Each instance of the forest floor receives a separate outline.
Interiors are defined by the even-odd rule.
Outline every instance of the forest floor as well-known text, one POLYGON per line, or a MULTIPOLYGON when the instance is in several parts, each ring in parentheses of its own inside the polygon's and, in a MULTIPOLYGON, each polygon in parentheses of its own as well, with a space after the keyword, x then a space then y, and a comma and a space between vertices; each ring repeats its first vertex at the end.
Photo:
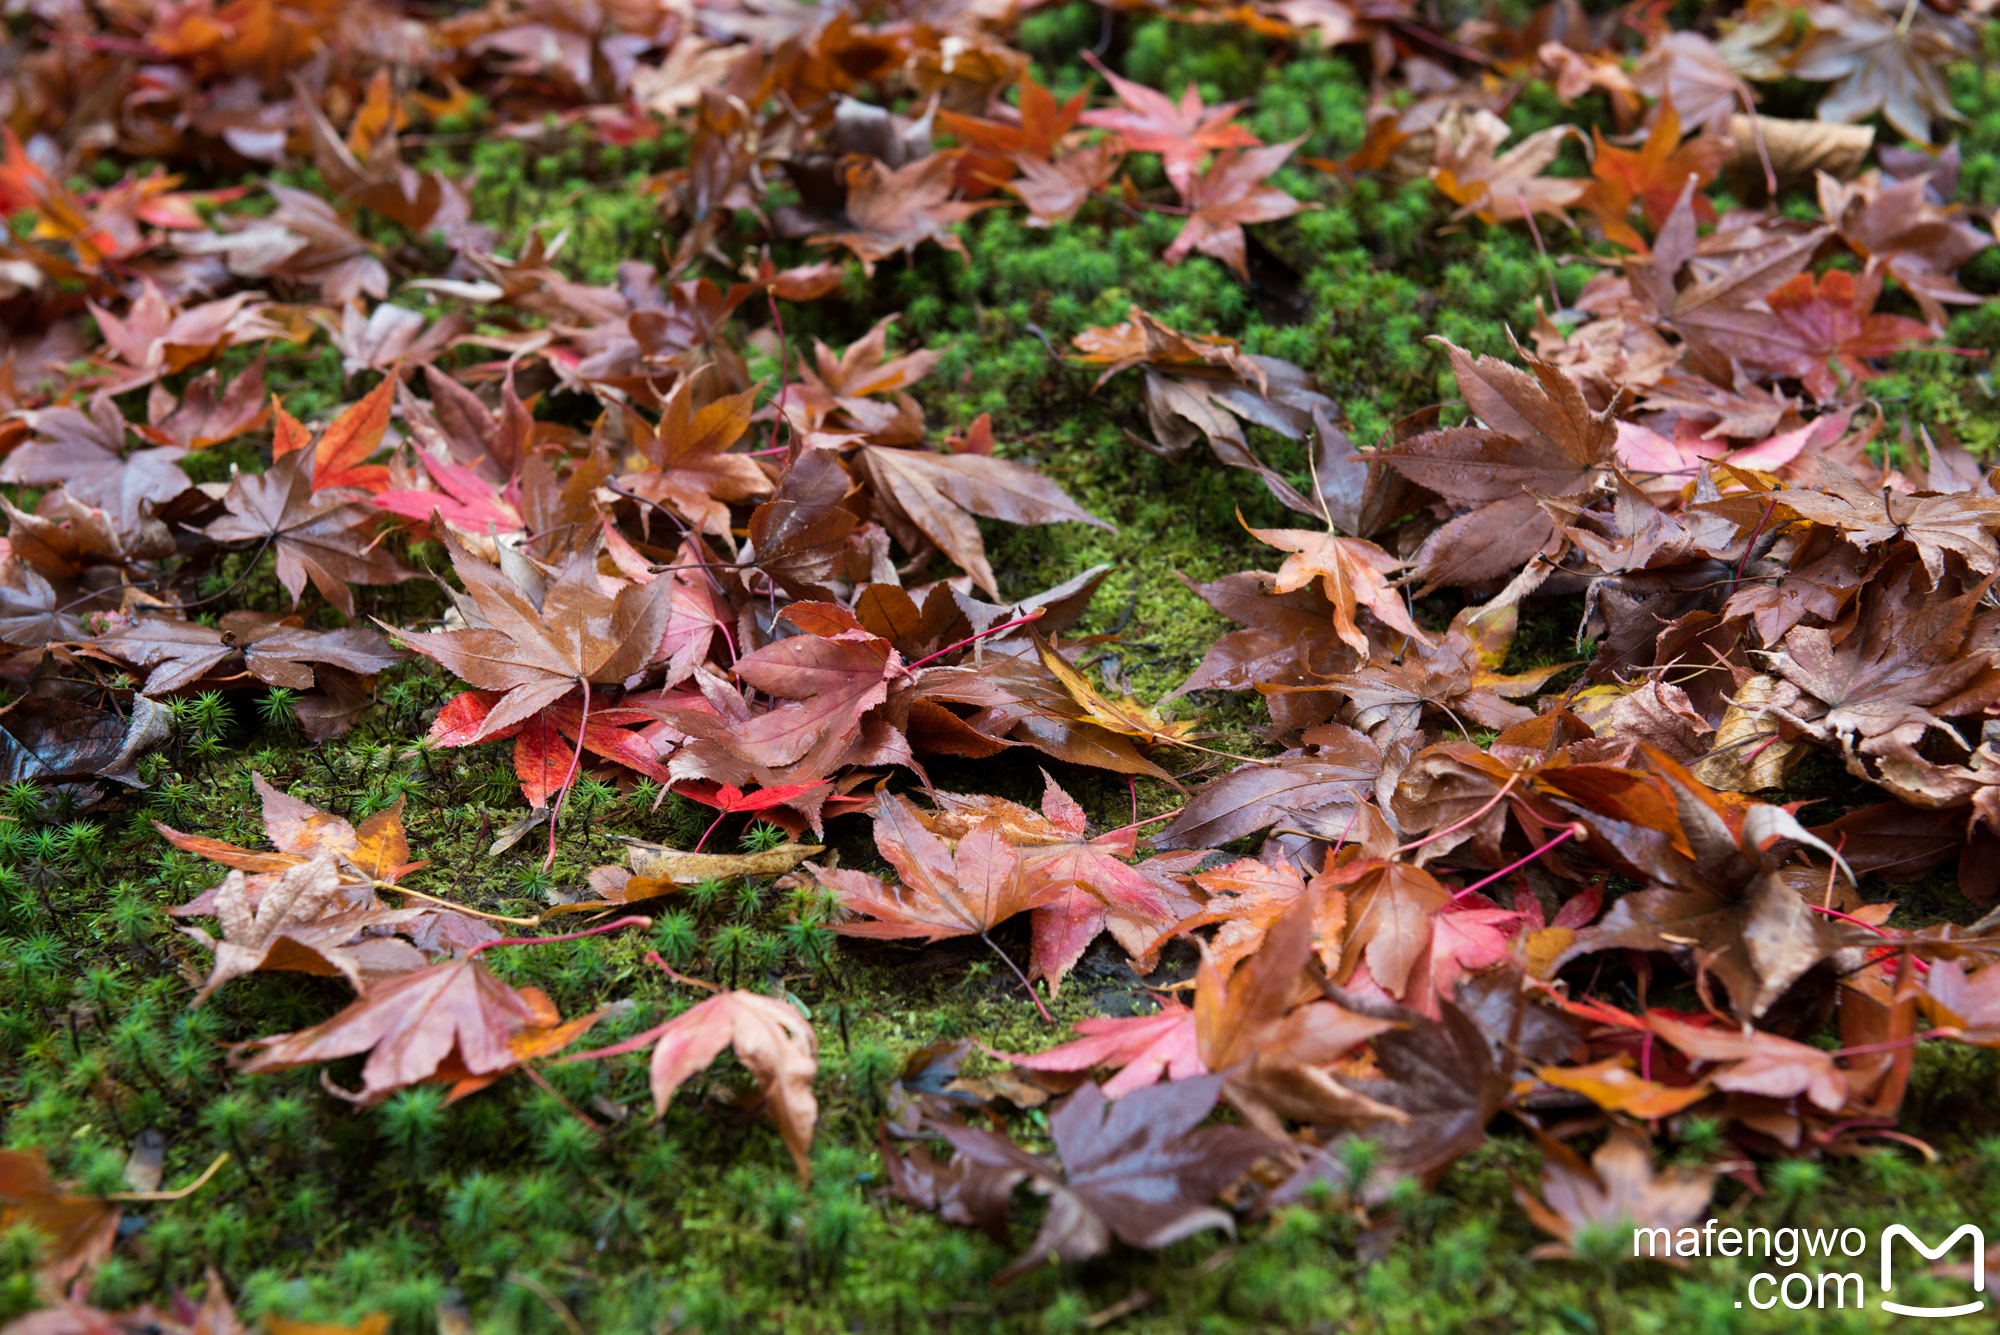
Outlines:
MULTIPOLYGON (((117 1248, 86 1289, 107 1310, 199 1285, 209 1265, 226 1275, 244 1315, 346 1322, 384 1311, 399 1330, 566 1331, 1456 1331, 1617 1332, 1889 1329, 1878 1313, 1758 1311, 1741 1303, 1751 1263, 1707 1260, 1698 1275, 1619 1264, 1617 1238, 1580 1242, 1583 1259, 1550 1264, 1528 1256, 1544 1239, 1513 1199, 1542 1163, 1534 1139, 1505 1120, 1430 1190, 1405 1189, 1369 1212, 1331 1193, 1149 1252, 1128 1249, 988 1287, 1012 1250, 887 1196, 876 1136, 907 1060, 926 1045, 969 1037, 997 1051, 1036 1051, 1057 1036, 976 936, 929 946, 843 939, 831 953, 794 950, 785 894, 755 881, 684 897, 649 929, 486 956, 502 980, 542 987, 565 1016, 609 1006, 592 1046, 637 1034, 686 1003, 644 956, 658 948, 681 970, 782 994, 809 1016, 821 1043, 811 1185, 801 1185, 742 1068, 728 1058, 686 1085, 658 1123, 637 1060, 550 1066, 447 1106, 441 1085, 415 1085, 364 1111, 323 1096, 318 1067, 250 1077, 233 1069, 224 1045, 317 1023, 347 998, 341 980, 263 972, 190 1009, 208 958, 165 913, 215 882, 217 868, 162 841, 152 822, 253 847, 264 839, 252 778, 356 822, 401 799, 417 889, 496 915, 529 916, 582 893, 591 867, 624 862, 624 837, 692 848, 714 810, 671 794, 659 807, 605 783, 578 787, 548 867, 540 831, 493 856, 494 835, 526 811, 505 741, 450 752, 413 746, 459 683, 423 659, 384 671, 356 728, 317 743, 247 693, 177 702, 174 737, 143 764, 147 787, 67 823, 41 824, 33 793, 17 795, 0 840, 0 1136, 93 1192, 121 1190, 135 1136, 163 1136, 169 1186, 228 1152, 218 1177, 184 1201, 129 1206, 117 1248)), ((1107 635, 1133 693, 1150 702, 1182 683, 1228 624, 1188 587, 1269 562, 1245 528, 1291 522, 1255 480, 1197 451, 1171 462, 1132 443, 1144 420, 1132 375, 1092 390, 1096 371, 1056 359, 1074 334, 1143 307, 1174 328, 1222 334, 1306 368, 1365 442, 1405 414, 1456 396, 1446 356, 1426 336, 1504 357, 1551 291, 1572 302, 1597 267, 1552 233, 1549 259, 1526 229, 1450 223, 1452 204, 1427 182, 1347 184, 1294 164, 1279 181, 1316 208, 1255 229, 1251 285, 1206 259, 1160 265, 1181 219, 1151 211, 1112 228, 1031 229, 1005 209, 960 224, 969 262, 930 246, 827 302, 786 306, 788 340, 844 346, 893 313, 893 350, 936 349, 942 360, 913 392, 935 429, 957 431, 990 412, 1007 458, 1031 462, 1115 530, 983 525, 999 586, 1018 597, 1105 562, 1112 568, 1073 635, 1107 635)), ((1922 1045, 1899 1126, 1929 1148, 1779 1162, 1758 1194, 1725 1177, 1714 1208, 1737 1226, 1940 1229, 2000 1219, 2000 1056, 1983 1048, 1922 1045)), ((478 173, 471 211, 510 245, 567 232, 562 266, 579 283, 610 283, 618 262, 655 247, 657 202, 639 187, 686 151, 677 133, 626 148, 602 143, 581 123, 532 144, 443 127, 411 160, 423 169, 478 173)), ((1107 57, 1127 78, 1249 103, 1240 119, 1268 143, 1306 135, 1301 154, 1336 158, 1360 143, 1370 88, 1353 50, 1313 55, 1246 30, 1119 15, 1107 57)), ((1947 428, 1975 455, 2000 450, 1988 359, 1916 350, 1894 356, 1870 393, 1895 418, 1947 428)), ((1155 986, 1192 977, 1193 949, 1177 945, 1145 981, 1101 938, 1047 1003, 1058 1023, 1146 1011, 1155 986)), ((1985 57, 1949 68, 1969 203, 2000 205, 2000 40, 1986 31, 1985 57)), ((1073 2, 1028 16, 1016 39, 1060 96, 1082 86, 1101 11, 1073 2)), ((1185 799, 1158 780, 1053 766, 1096 826, 1167 813, 1185 799)), ((353 397, 334 348, 272 356, 266 380, 300 419, 324 419, 353 397)), ((1047 760, 1015 753, 930 763, 933 786, 1037 802, 1047 760)), ((1578 661, 1580 598, 1530 605, 1509 671, 1578 661)), ((1265 711, 1254 695, 1201 692, 1184 702, 1221 750, 1258 752, 1265 711)), ((1873 799, 1826 759, 1791 777, 1808 825, 1873 799)), ((357 618, 409 626, 442 612, 438 589, 416 582, 357 591, 357 618)), ((22 1228, 0 1237, 0 1321, 34 1307, 36 1239, 22 1228)), ((1973 920, 1948 868, 1895 890, 1910 923, 1973 920)), ((276 576, 239 555, 208 578, 244 606, 279 605, 276 576)), ((1962 350, 2000 352, 2000 305, 1956 308, 1945 341, 1962 350)), ((1587 117, 1533 82, 1510 105, 1514 135, 1587 117)), ((863 820, 836 819, 826 834, 843 867, 881 867, 863 820)), ((239 441, 190 458, 194 481, 224 481, 263 447, 239 441)), ((1253 429, 1257 449, 1298 488, 1310 487, 1304 446, 1253 429)), ((1766 87, 1765 114, 1809 116, 1815 90, 1794 81, 1766 87)), ((763 846, 754 817, 728 816, 707 838, 711 851, 763 846)), ((1714 1125, 1695 1124, 1662 1152, 1690 1164, 1715 1154, 1714 1125)), ((1986 250, 1959 273, 1972 293, 2000 293, 2000 251, 1986 250)), ((596 406, 554 394, 543 415, 585 426, 596 406)), ((1030 953, 1025 915, 993 933, 1016 960, 1030 953)), ((1459 604, 1449 592, 1418 603, 1420 621, 1442 627, 1459 604)), ((762 342, 747 351, 753 379, 778 370, 762 342)), ((1046 1131, 1044 1111, 1014 1120, 1024 1139, 1046 1131)), ((973 1049, 963 1077, 1004 1069, 973 1049)), ((418 543, 412 557, 442 570, 442 548, 418 543)), ((225 378, 250 363, 240 347, 222 356, 225 378)), ((335 1083, 353 1084, 353 1058, 328 1068, 335 1083)))

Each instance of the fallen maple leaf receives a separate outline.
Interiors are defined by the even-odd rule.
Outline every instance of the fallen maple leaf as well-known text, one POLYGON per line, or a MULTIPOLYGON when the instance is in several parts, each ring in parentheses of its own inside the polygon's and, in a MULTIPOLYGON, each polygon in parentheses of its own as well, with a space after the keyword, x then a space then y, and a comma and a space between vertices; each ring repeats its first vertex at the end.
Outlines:
POLYGON ((1177 1081, 1208 1074, 1200 1054, 1194 1011, 1169 994, 1162 998, 1161 1009, 1151 1014, 1122 1017, 1096 1017, 1075 1022, 1074 1031, 1087 1036, 1032 1055, 987 1051, 992 1056, 1029 1070, 1063 1072, 1087 1071, 1099 1067, 1121 1071, 1101 1086, 1106 1098, 1116 1099, 1161 1080, 1177 1081))
POLYGON ((1762 1030, 1742 1031, 1732 1026, 1702 1027, 1653 1013, 1646 1018, 1652 1031, 1696 1062, 1721 1064, 1705 1077, 1718 1089, 1783 1099, 1802 1096, 1816 1106, 1832 1113, 1845 1106, 1850 1092, 1847 1076, 1828 1051, 1762 1030))
MULTIPOLYGON (((1591 1227, 1622 1237, 1628 1230, 1650 1228, 1678 1229, 1704 1217, 1715 1187, 1715 1173, 1679 1167, 1657 1174, 1652 1164, 1649 1140, 1641 1133, 1618 1126, 1593 1156, 1589 1167, 1563 1144, 1544 1135, 1543 1199, 1538 1199, 1516 1182, 1515 1197, 1535 1225, 1559 1240, 1533 1249, 1529 1254, 1539 1259, 1575 1259, 1579 1231, 1591 1227)), ((1669 1263, 1686 1264, 1668 1255, 1669 1263)))
POLYGON ((1828 271, 1815 282, 1810 274, 1799 273, 1765 295, 1764 300, 1775 319, 1764 323, 1765 340, 1760 351, 1744 359, 1745 365, 1766 375, 1796 377, 1821 403, 1836 399, 1844 380, 1867 381, 1881 374, 1864 362, 1932 341, 1935 336, 1931 328, 1920 321, 1873 311, 1884 277, 1882 265, 1871 263, 1859 278, 1843 270, 1828 271))
POLYGON ((111 1255, 123 1211, 118 1204, 97 1196, 70 1194, 58 1188, 49 1172, 44 1152, 38 1150, 0 1150, 0 1226, 11 1230, 18 1227, 42 1236, 45 1247, 36 1267, 40 1278, 52 1289, 60 1292, 77 1274, 94 1269, 111 1255))
POLYGON ((1285 191, 1264 183, 1305 139, 1301 138, 1265 147, 1221 153, 1200 176, 1187 181, 1182 191, 1190 211, 1187 221, 1161 258, 1175 265, 1193 249, 1223 261, 1242 281, 1250 281, 1243 224, 1279 220, 1309 207, 1285 191))
POLYGON ((593 557, 580 554, 570 559, 538 599, 497 568, 469 553, 447 530, 442 540, 475 608, 487 624, 472 629, 398 634, 409 649, 434 659, 474 687, 501 693, 467 741, 487 739, 558 702, 579 686, 589 683, 618 684, 645 666, 659 647, 670 607, 668 582, 624 586, 615 594, 606 593, 599 582, 593 557))
POLYGON ((793 1158, 801 1180, 811 1181, 809 1152, 818 1112, 812 1088, 817 1069, 817 1037, 811 1024, 792 1005, 748 991, 720 992, 665 1023, 608 1048, 572 1055, 565 1062, 596 1059, 653 1046, 648 1075, 657 1118, 664 1115, 676 1090, 692 1075, 708 1067, 723 1050, 731 1049, 756 1078, 764 1104, 793 1158))
POLYGON ((381 929, 400 927, 430 912, 426 909, 351 909, 353 887, 344 879, 338 855, 329 851, 285 870, 263 884, 253 906, 243 871, 232 871, 213 892, 213 910, 222 923, 223 939, 218 941, 199 928, 182 928, 183 933, 215 954, 213 969, 189 1005, 198 1006, 229 980, 263 969, 345 977, 358 993, 365 993, 372 982, 423 967, 427 960, 417 948, 381 929))
POLYGON ((1020 856, 1002 835, 997 821, 983 819, 952 845, 925 829, 915 806, 900 794, 884 793, 877 798, 875 836, 878 849, 901 876, 894 886, 864 872, 811 868, 817 880, 838 895, 841 908, 865 919, 834 924, 845 935, 893 939, 911 937, 934 941, 965 935, 985 936, 994 925, 1055 899, 1063 885, 1027 876, 1020 856))
POLYGON ((350 583, 379 584, 402 582, 420 573, 395 555, 370 541, 377 510, 365 499, 338 489, 322 496, 305 470, 303 451, 279 457, 263 474, 238 474, 223 499, 229 514, 210 523, 204 532, 222 543, 258 541, 274 550, 277 578, 290 594, 295 608, 308 581, 346 617, 355 615, 350 583))
POLYGON ((504 696, 490 691, 466 691, 449 701, 434 720, 427 739, 434 746, 453 748, 490 740, 512 739, 515 772, 530 807, 546 807, 551 796, 564 792, 580 776, 576 753, 581 749, 666 784, 673 780, 651 742, 642 733, 631 731, 631 725, 655 725, 658 717, 648 710, 593 705, 586 719, 580 702, 566 696, 521 721, 492 729, 487 721, 504 696))
POLYGON ((1618 428, 1609 410, 1593 414, 1574 381, 1553 364, 1522 352, 1528 373, 1488 356, 1474 357, 1445 340, 1461 394, 1482 426, 1450 428, 1418 435, 1379 452, 1404 477, 1470 509, 1430 535, 1414 559, 1415 573, 1428 586, 1477 583, 1511 575, 1556 538, 1554 526, 1529 493, 1551 496, 1572 495, 1590 490, 1614 456, 1618 428))
MULTIPOLYGON (((1637 203, 1650 227, 1658 228, 1670 214, 1691 177, 1701 186, 1714 180, 1730 147, 1727 138, 1705 137, 1683 142, 1680 118, 1671 100, 1662 104, 1659 115, 1642 146, 1635 151, 1606 143, 1596 129, 1592 168, 1593 184, 1575 203, 1598 220, 1608 240, 1643 253, 1647 243, 1627 219, 1632 207, 1637 203)), ((1697 222, 1713 224, 1715 211, 1705 196, 1694 196, 1697 222)))
POLYGON ((1853 123, 1879 110, 1893 127, 1919 144, 1931 141, 1932 119, 1964 120, 1952 101, 1941 70, 1975 50, 1978 38, 1963 19, 1922 6, 1902 10, 1886 9, 1871 0, 1846 0, 1841 4, 1822 4, 1809 10, 1813 30, 1787 63, 1789 76, 1811 82, 1837 82, 1821 99, 1816 110, 1820 120, 1853 123))
POLYGON ((916 247, 927 239, 971 262, 962 240, 947 228, 992 205, 993 201, 953 200, 959 151, 941 151, 894 169, 874 158, 858 158, 845 165, 846 215, 854 225, 852 230, 809 238, 812 245, 843 245, 862 261, 863 272, 872 277, 877 262, 901 252, 912 256, 916 247))
POLYGON ((1429 639, 1413 622, 1399 595, 1382 576, 1402 568, 1404 563, 1364 539, 1343 537, 1330 529, 1322 534, 1303 530, 1269 530, 1248 527, 1238 511, 1238 520, 1253 537, 1290 553, 1270 588, 1277 593, 1289 593, 1320 578, 1328 601, 1334 608, 1334 632, 1361 656, 1372 652, 1369 637, 1354 619, 1358 607, 1364 606, 1389 628, 1425 644, 1429 639))
POLYGON ((1622 1053, 1595 1063, 1573 1067, 1542 1067, 1538 1074, 1545 1083, 1583 1095, 1605 1110, 1644 1119, 1672 1116, 1713 1093, 1706 1081, 1684 1086, 1668 1086, 1644 1078, 1634 1070, 1631 1057, 1622 1053))
POLYGON ((1031 70, 1023 73, 1020 83, 1018 107, 1013 120, 982 119, 946 109, 938 111, 939 122, 969 150, 957 163, 958 185, 969 199, 988 194, 1018 170, 1027 170, 1028 162, 1049 163, 1061 139, 1075 126, 1087 100, 1088 91, 1081 91, 1059 104, 1051 91, 1036 80, 1031 70))
POLYGON ((1213 1075, 1143 1087, 1111 1104, 1097 1085, 1085 1085, 1049 1113, 1049 1127, 1062 1169, 1023 1151, 1004 1135, 947 1121, 933 1124, 959 1155, 984 1168, 1019 1174, 1052 1203, 1032 1246, 993 1278, 999 1286, 1052 1257, 1065 1262, 1089 1259, 1107 1250, 1114 1235, 1132 1246, 1156 1249, 1210 1228, 1234 1232, 1231 1215, 1206 1203, 1276 1147, 1272 1141, 1248 1128, 1223 1126, 1195 1129, 1215 1105, 1225 1077, 1213 1075))
POLYGON ((1115 526, 1084 511, 1051 480, 1025 464, 974 453, 946 454, 869 445, 859 451, 860 473, 872 483, 883 523, 909 551, 921 551, 926 539, 959 565, 988 596, 999 598, 999 591, 974 514, 1019 524, 1083 523, 1113 533, 1115 526))
POLYGON ((1556 125, 1533 133, 1505 153, 1495 157, 1500 145, 1512 134, 1509 125, 1489 111, 1480 109, 1452 116, 1439 126, 1436 137, 1436 161, 1429 174, 1440 191, 1461 206, 1453 217, 1475 215, 1488 224, 1516 221, 1539 212, 1570 222, 1566 209, 1578 203, 1589 188, 1587 181, 1540 175, 1555 161, 1566 139, 1581 134, 1573 125, 1556 125))
POLYGON ((420 1083, 449 1084, 448 1103, 482 1089, 529 1058, 561 1051, 595 1024, 597 1012, 564 1023, 554 1004, 537 988, 516 989, 494 977, 474 950, 464 956, 385 979, 331 1018, 312 1028, 238 1045, 231 1062, 246 1074, 270 1073, 368 1052, 359 1090, 343 1090, 322 1073, 321 1084, 330 1094, 361 1106, 375 1106, 398 1090, 420 1083))
MULTIPOLYGON (((1210 154, 1257 147, 1262 143, 1248 128, 1233 123, 1241 101, 1206 106, 1191 79, 1178 103, 1161 92, 1118 76, 1092 60, 1093 64, 1108 81, 1125 107, 1082 112, 1082 124, 1116 132, 1130 151, 1161 154, 1165 172, 1179 194, 1186 198, 1202 160, 1210 154)), ((1258 174, 1258 179, 1274 170, 1276 164, 1258 174)))
MULTIPOLYGON (((1028 226, 1044 229, 1071 221, 1084 203, 1109 184, 1124 158, 1115 144, 1096 144, 1048 160, 1018 153, 1011 159, 1019 174, 1002 186, 1029 207, 1028 226)), ((1257 209, 1244 201, 1229 208, 1239 229, 1242 221, 1269 221, 1268 217, 1243 216, 1257 209)), ((1224 245, 1217 239, 1209 239, 1207 245, 1224 245)), ((1222 221, 1219 209, 1211 221, 1222 221)))

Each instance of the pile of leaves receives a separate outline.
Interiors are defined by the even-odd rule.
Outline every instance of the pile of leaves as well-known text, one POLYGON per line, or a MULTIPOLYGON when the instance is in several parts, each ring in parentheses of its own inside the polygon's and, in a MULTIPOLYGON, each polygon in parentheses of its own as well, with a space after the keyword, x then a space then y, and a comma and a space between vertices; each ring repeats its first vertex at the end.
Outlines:
MULTIPOLYGON (((756 1092, 736 1103, 770 1122, 809 1185, 825 1034, 752 933, 710 952, 713 981, 689 965, 684 905, 773 887, 807 976, 831 975, 871 943, 965 940, 997 964, 1007 1005, 1045 1020, 1092 958, 1159 985, 1146 1009, 1031 1053, 948 1043, 904 1062, 878 1111, 884 1195, 1010 1244, 1022 1188, 1046 1201, 1036 1235, 993 1279, 1187 1238, 1337 1196, 1364 1225, 1433 1187, 1502 1126, 1524 1127, 1544 1155, 1525 1217, 1573 1257, 1585 1228, 1705 1215, 1720 1179, 1759 1194, 1771 1164, 1909 1144, 1902 1108, 1921 1044, 2000 1046, 2000 913, 1916 921, 1884 889, 1948 867, 1976 910, 2000 896, 2000 493, 1993 468, 1941 425, 1895 414, 1870 389, 1913 349, 1971 359, 1946 322, 1986 299, 1960 281, 1993 242, 1993 214, 1958 201, 1962 158, 1933 135, 1960 119, 1939 70, 1978 54, 1980 9, 1773 2, 1676 30, 1661 7, 1559 4, 1442 28, 1415 6, 1342 0, 1139 6, 1164 23, 1344 48, 1372 87, 1361 143, 1342 158, 1295 157, 1306 137, 1266 142, 1240 105, 1117 74, 1086 50, 1055 92, 1024 50, 1031 5, 37 5, 0 60, 0 778, 29 922, 96 820, 123 810, 146 838, 228 870, 171 910, 183 939, 141 947, 188 1007, 182 1023, 248 1080, 309 1067, 325 1098, 369 1109, 482 1096, 495 1082, 528 1083, 597 1137, 631 1116, 599 1093, 586 1108, 551 1078, 644 1052, 653 1117, 732 1051, 756 1092), (1244 298, 1284 306, 1284 262, 1252 233, 1333 199, 1417 181, 1454 206, 1449 223, 1586 247, 1594 276, 1550 303, 1508 357, 1437 340, 1450 400, 1360 442, 1305 367, 1138 306, 1062 345, 1031 325, 1056 369, 1125 397, 1127 437, 1187 475, 1215 458, 1260 517, 1236 519, 1275 567, 1188 582, 1234 626, 1174 691, 1137 699, 1108 633, 1083 634, 1107 565, 1012 588, 993 543, 1114 528, 1022 451, 1006 415, 927 421, 945 353, 898 344, 896 316, 812 328, 936 249, 969 262, 980 214, 1095 236, 1178 219, 1158 266, 1212 265, 1244 298), (476 842, 494 858, 527 846, 531 913, 438 882, 412 847, 402 795, 352 821, 239 765, 262 807, 232 840, 175 820, 185 785, 149 790, 169 750, 220 764, 231 697, 310 750, 385 717, 383 759, 447 773, 494 747, 506 764, 476 842), (644 183, 656 259, 624 258, 607 282, 565 270, 564 237, 504 236, 475 214, 481 183, 412 150, 474 126, 522 145, 673 143, 644 183), (552 947, 639 930, 620 985, 694 1001, 644 1024, 635 995, 567 1015, 535 977, 552 947), (292 972, 329 980, 270 1031, 213 1032, 192 1017, 219 993, 292 972), (703 808, 705 827, 564 881, 558 859, 603 853, 592 819, 607 802, 645 818, 703 808), (322 339, 338 362, 339 401, 295 416, 286 368, 322 339), (1529 86, 1576 113, 1509 146, 1507 113, 1529 86), (1760 86, 1826 85, 1812 120, 1759 113, 1760 86), (1709 1127, 1708 1149, 1656 1176, 1653 1139, 1709 1127), (981 773, 1032 775, 1039 805, 967 790, 981 773), (1572 661, 1528 660, 1522 639, 1556 618, 1572 661), (405 714, 406 682, 445 686, 433 709, 405 714), (1131 794, 1128 824, 1072 792, 1131 794), (1208 732, 1192 702, 1256 728, 1208 732)), ((122 1266, 118 1201, 164 1199, 150 1186, 57 1185, 39 1145, 5 1153, 0 1219, 32 1235, 24 1332, 241 1328, 221 1273, 187 1296, 103 1280, 122 1266)), ((119 1127, 139 1095, 80 1062, 119 1127)))

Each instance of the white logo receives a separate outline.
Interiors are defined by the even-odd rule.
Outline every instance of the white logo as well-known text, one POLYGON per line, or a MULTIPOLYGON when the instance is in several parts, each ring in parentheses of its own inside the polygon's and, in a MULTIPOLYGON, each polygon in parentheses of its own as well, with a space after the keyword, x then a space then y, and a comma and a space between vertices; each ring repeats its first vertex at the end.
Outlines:
MULTIPOLYGON (((1964 1237, 1970 1236, 1973 1245, 1972 1286, 1976 1292, 1984 1292, 1985 1247, 1982 1230, 1971 1224, 1962 1225, 1941 1244, 1934 1248, 1927 1245, 1905 1225, 1895 1224, 1886 1228, 1881 1235, 1881 1288, 1885 1294, 1892 1290, 1891 1244, 1898 1237, 1905 1239, 1925 1258, 1933 1261, 1941 1258, 1964 1237)), ((1880 1303, 1881 1310, 1905 1316, 1946 1318, 1974 1314, 1985 1308, 1983 1299, 1948 1307, 1914 1307, 1891 1301, 1885 1297, 1880 1303)))

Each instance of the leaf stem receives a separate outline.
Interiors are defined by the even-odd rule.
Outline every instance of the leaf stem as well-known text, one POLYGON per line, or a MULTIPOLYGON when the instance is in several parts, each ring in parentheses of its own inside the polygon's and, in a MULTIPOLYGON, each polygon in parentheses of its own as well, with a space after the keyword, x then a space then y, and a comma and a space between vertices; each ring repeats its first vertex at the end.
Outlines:
POLYGON ((543 937, 501 938, 479 943, 466 952, 465 958, 469 958, 489 948, 507 946, 522 946, 552 944, 601 935, 629 926, 652 926, 653 918, 641 915, 630 915, 596 927, 576 932, 543 937))
POLYGON ((547 872, 552 866, 557 852, 556 841, 557 825, 566 805, 567 799, 580 769, 581 760, 588 731, 588 718, 591 702, 591 684, 587 675, 579 678, 582 688, 582 707, 578 727, 576 744, 571 764, 565 776, 549 821, 548 849, 542 870, 547 872))
POLYGON ((1026 615, 992 627, 938 650, 933 653, 906 665, 905 670, 909 671, 989 636, 1017 626, 1039 620, 1045 610, 1037 607, 1026 615))
POLYGON ((1568 825, 1556 837, 1505 867, 1454 893, 1451 897, 1455 900, 1476 891, 1540 857, 1570 839, 1580 835, 1581 827, 1577 825, 1568 825))
POLYGON ((222 1152, 198 1178, 184 1186, 173 1190, 137 1191, 107 1193, 99 1199, 108 1201, 129 1202, 164 1202, 180 1200, 198 1190, 208 1182, 232 1156, 227 1152, 222 1152))
POLYGON ((1391 858, 1415 850, 1477 821, 1484 816, 1504 799, 1520 779, 1521 774, 1517 772, 1509 778, 1505 785, 1490 800, 1469 816, 1445 828, 1431 832, 1422 838, 1398 847, 1392 851, 1391 858))
POLYGON ((1042 1019, 1052 1026, 1057 1023, 1042 1001, 1031 982, 1018 966, 992 939, 987 931, 981 930, 980 938, 1005 962, 1019 980, 1028 993, 1042 1019))
POLYGON ((498 915, 474 909, 391 882, 372 880, 372 886, 377 890, 387 890, 473 917, 511 925, 532 927, 540 925, 542 919, 539 915, 527 918, 498 915))

